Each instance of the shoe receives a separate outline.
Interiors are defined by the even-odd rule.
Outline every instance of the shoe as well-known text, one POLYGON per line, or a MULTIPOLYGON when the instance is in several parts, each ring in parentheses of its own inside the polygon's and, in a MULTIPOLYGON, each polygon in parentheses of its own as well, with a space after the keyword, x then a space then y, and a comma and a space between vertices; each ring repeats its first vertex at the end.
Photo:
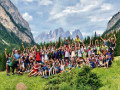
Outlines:
POLYGON ((43 78, 44 78, 44 76, 40 76, 43 78))
POLYGON ((44 78, 48 78, 48 76, 44 76, 44 78))
POLYGON ((34 75, 35 78, 37 75, 34 75))
POLYGON ((8 73, 7 76, 10 76, 8 73))

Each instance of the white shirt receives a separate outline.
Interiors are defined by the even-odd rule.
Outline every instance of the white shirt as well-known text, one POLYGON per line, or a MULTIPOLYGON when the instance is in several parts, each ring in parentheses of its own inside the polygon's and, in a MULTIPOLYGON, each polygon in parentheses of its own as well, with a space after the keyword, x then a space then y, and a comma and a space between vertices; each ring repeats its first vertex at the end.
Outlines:
POLYGON ((69 52, 67 50, 65 53, 65 57, 69 57, 69 52))
POLYGON ((75 57, 76 55, 75 56, 75 51, 73 51, 72 50, 71 57, 75 57))
POLYGON ((78 50, 77 53, 78 53, 78 57, 82 57, 82 55, 81 50, 78 50))
POLYGON ((64 65, 61 65, 60 68, 63 72, 64 69, 64 65))

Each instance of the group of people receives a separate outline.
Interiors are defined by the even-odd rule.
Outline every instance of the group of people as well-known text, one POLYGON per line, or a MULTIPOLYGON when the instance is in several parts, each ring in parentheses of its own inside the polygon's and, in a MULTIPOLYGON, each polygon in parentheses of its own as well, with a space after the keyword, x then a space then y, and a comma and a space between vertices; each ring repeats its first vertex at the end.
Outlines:
POLYGON ((56 46, 52 45, 41 47, 38 49, 39 48, 35 45, 29 48, 24 48, 24 46, 22 42, 23 51, 13 49, 12 54, 8 53, 7 55, 6 50, 8 49, 5 49, 6 61, 6 68, 7 76, 10 76, 10 67, 12 70, 12 75, 17 74, 22 75, 25 73, 29 73, 28 76, 28 77, 35 76, 40 76, 45 78, 49 76, 54 74, 61 73, 64 71, 66 72, 70 72, 72 68, 80 68, 84 66, 85 65, 87 65, 92 68, 99 67, 104 67, 108 69, 108 68, 112 63, 114 51, 116 43, 116 38, 115 34, 110 37, 111 38, 107 38, 103 39, 100 35, 100 37, 103 42, 104 43, 99 43, 99 41, 97 40, 95 40, 95 45, 90 39, 90 43, 86 45, 85 46, 84 41, 81 41, 77 34, 75 41, 74 39, 71 44, 69 40, 65 40, 65 41, 64 45, 62 41, 61 40, 61 44, 59 48, 56 48, 56 46), (16 72, 13 71, 17 70, 16 71, 16 72))

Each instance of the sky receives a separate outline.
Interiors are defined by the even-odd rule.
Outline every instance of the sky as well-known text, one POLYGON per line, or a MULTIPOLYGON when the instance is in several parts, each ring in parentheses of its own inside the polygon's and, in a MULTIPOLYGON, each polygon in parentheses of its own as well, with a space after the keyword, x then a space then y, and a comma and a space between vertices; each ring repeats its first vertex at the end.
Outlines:
POLYGON ((84 37, 94 35, 95 30, 98 33, 96 34, 101 34, 106 30, 108 21, 112 18, 113 15, 120 11, 120 5, 119 7, 120 1, 120 0, 11 0, 15 5, 18 9, 20 13, 23 17, 29 24, 34 37, 35 37, 41 33, 44 32, 49 32, 50 30, 54 30, 60 27, 62 27, 65 31, 70 30, 68 31, 72 31, 76 29, 80 29, 84 37))

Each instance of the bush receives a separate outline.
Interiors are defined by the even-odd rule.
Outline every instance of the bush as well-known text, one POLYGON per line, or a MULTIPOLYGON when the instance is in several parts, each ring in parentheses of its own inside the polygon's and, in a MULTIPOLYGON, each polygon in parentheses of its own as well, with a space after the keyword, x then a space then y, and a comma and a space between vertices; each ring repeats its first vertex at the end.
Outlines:
POLYGON ((100 81, 97 75, 96 74, 91 72, 91 68, 87 66, 82 67, 84 68, 78 69, 80 68, 72 69, 71 72, 66 73, 66 72, 61 73, 63 74, 59 74, 55 76, 55 75, 50 77, 48 80, 48 82, 46 84, 47 87, 43 89, 48 90, 74 90, 72 89, 77 90, 95 90, 99 88, 101 86, 100 81))

